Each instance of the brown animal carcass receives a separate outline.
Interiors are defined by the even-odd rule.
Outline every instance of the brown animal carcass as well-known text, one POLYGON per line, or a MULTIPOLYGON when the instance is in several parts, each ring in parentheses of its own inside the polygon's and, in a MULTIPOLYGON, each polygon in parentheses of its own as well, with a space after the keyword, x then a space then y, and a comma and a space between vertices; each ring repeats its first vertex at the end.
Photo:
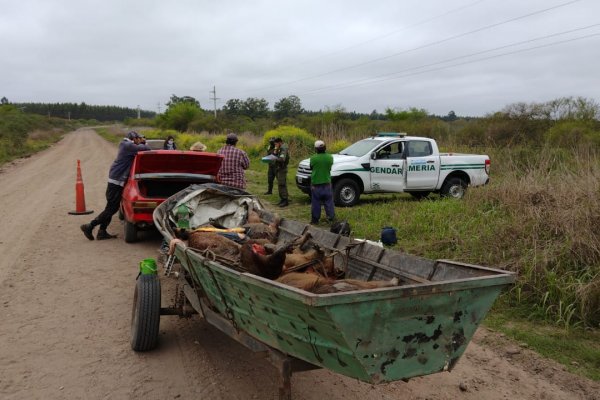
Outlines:
POLYGON ((276 248, 272 253, 268 254, 268 248, 257 243, 247 242, 241 246, 240 253, 240 261, 243 269, 247 270, 250 273, 273 280, 280 276, 283 268, 286 257, 286 252, 288 248, 286 245, 276 248))
POLYGON ((327 284, 331 282, 331 280, 318 275, 311 273, 307 273, 291 272, 283 275, 276 280, 277 282, 294 287, 300 289, 312 292, 313 291, 320 286, 327 284))
POLYGON ((194 231, 189 234, 188 246, 197 250, 205 251, 208 250, 217 255, 228 259, 232 261, 237 261, 240 253, 240 245, 229 239, 223 236, 213 232, 202 232, 194 231))
POLYGON ((285 262, 285 266, 284 270, 288 270, 292 268, 306 264, 314 260, 312 264, 314 269, 324 272, 328 276, 332 275, 334 271, 334 263, 332 257, 326 257, 324 252, 319 249, 311 249, 304 252, 298 248, 295 248, 292 253, 287 255, 285 262))
POLYGON ((248 223, 242 226, 246 231, 247 236, 251 239, 267 239, 273 243, 277 238, 278 232, 278 228, 280 220, 279 218, 275 218, 273 222, 269 224, 261 223, 263 222, 253 223, 248 223))
POLYGON ((363 281, 351 279, 341 280, 335 280, 332 278, 326 278, 314 273, 307 273, 291 272, 281 276, 275 281, 284 284, 318 294, 322 294, 342 292, 358 290, 372 289, 396 286, 398 285, 398 279, 394 278, 389 281, 363 281))

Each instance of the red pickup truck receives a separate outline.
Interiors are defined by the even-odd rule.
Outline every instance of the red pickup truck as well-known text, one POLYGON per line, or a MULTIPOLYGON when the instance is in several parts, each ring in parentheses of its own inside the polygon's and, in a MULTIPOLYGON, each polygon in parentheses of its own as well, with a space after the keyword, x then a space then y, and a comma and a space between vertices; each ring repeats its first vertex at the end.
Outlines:
POLYGON ((213 153, 186 151, 156 150, 139 152, 133 162, 128 180, 124 188, 121 204, 120 216, 124 221, 124 238, 127 243, 137 242, 139 229, 150 229, 153 225, 153 213, 155 208, 170 196, 192 184, 212 182, 216 182, 223 156, 213 153))

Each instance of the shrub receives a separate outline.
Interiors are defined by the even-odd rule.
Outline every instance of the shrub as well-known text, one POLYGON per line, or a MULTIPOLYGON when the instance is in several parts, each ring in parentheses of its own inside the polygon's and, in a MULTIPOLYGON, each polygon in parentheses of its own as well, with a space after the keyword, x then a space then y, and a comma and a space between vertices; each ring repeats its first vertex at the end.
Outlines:
POLYGON ((280 137, 288 145, 291 156, 295 158, 303 158, 312 153, 316 138, 303 129, 292 126, 281 126, 277 128, 266 132, 263 137, 262 143, 251 150, 253 154, 262 154, 267 146, 269 139, 280 137))
POLYGON ((592 146, 600 146, 600 131, 593 121, 561 121, 548 130, 546 135, 549 141, 554 145, 565 147, 570 147, 583 146, 587 147, 592 146))
POLYGON ((327 151, 330 153, 337 153, 344 149, 352 144, 352 143, 346 140, 342 139, 338 140, 337 140, 332 143, 327 145, 327 151))

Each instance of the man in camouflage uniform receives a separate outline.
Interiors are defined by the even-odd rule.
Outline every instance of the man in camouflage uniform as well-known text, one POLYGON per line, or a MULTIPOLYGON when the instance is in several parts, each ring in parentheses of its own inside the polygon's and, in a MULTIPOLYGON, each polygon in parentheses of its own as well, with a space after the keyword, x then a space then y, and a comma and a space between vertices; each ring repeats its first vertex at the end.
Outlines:
POLYGON ((289 152, 288 147, 281 138, 277 138, 273 141, 275 146, 273 154, 276 158, 273 162, 275 166, 275 174, 278 184, 278 190, 280 201, 277 205, 280 207, 287 207, 289 204, 289 200, 287 188, 287 176, 289 160, 289 152))

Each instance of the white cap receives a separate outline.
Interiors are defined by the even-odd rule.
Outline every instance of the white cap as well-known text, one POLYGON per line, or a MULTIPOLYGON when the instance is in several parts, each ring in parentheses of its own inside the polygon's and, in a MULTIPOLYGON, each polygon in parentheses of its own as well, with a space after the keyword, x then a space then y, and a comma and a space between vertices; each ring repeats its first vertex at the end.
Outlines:
POLYGON ((314 146, 316 148, 326 147, 325 146, 325 145, 324 141, 320 140, 316 140, 318 141, 315 141, 314 146))

